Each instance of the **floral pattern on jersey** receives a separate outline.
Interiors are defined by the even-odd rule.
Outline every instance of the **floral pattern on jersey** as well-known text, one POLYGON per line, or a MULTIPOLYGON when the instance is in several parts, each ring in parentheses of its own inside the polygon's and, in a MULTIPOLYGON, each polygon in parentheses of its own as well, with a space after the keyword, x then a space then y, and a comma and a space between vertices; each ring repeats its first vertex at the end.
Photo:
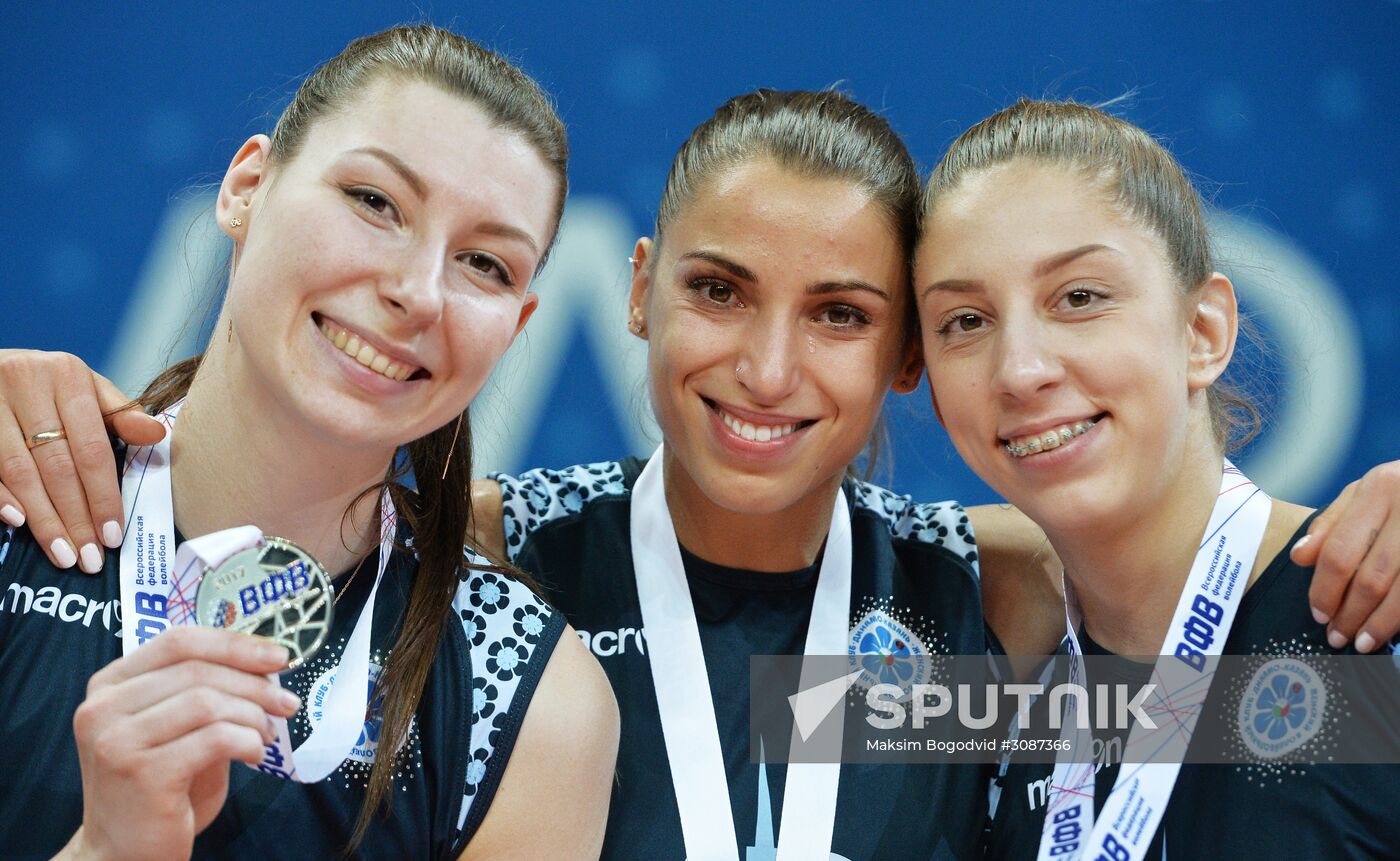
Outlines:
MULTIPOLYGON (((472 687, 471 692, 472 721, 470 738, 471 758, 467 765, 463 804, 457 826, 463 829, 481 786, 492 778, 492 769, 499 767, 493 757, 522 679, 527 676, 538 643, 554 612, 522 582, 500 574, 463 568, 453 606, 462 620, 463 630, 471 646, 472 687)), ((482 565, 490 562, 467 548, 463 557, 468 563, 482 565)), ((519 730, 517 720, 508 732, 519 730)))
POLYGON ((517 637, 528 643, 536 642, 546 625, 546 613, 537 605, 526 605, 514 609, 513 616, 514 622, 512 629, 517 637))
POLYGON ((512 637, 507 637, 491 644, 488 648, 487 669, 498 679, 503 682, 513 679, 523 671, 529 652, 526 646, 512 637))
POLYGON ((560 470, 539 469, 526 472, 517 477, 499 474, 492 475, 502 489, 503 521, 508 559, 514 561, 529 535, 548 523, 581 512, 588 502, 598 497, 625 495, 627 491, 620 465, 614 461, 573 466, 560 470))
POLYGON ((460 611, 464 632, 469 643, 473 647, 479 647, 484 643, 487 635, 488 626, 484 616, 469 608, 465 608, 460 611))
POLYGON ((499 692, 496 686, 491 684, 485 677, 475 677, 473 681, 472 702, 472 711, 474 720, 484 720, 491 717, 495 713, 496 707, 496 702, 499 697, 499 692))
POLYGON ((493 614, 505 608, 510 601, 503 577, 488 571, 476 571, 468 578, 469 603, 484 614, 493 614))
POLYGON ((941 546, 969 561, 976 574, 978 556, 975 539, 968 515, 959 503, 952 501, 929 503, 914 503, 909 495, 899 495, 880 487, 859 481, 854 481, 854 504, 858 507, 871 511, 884 520, 893 538, 912 540, 941 546))

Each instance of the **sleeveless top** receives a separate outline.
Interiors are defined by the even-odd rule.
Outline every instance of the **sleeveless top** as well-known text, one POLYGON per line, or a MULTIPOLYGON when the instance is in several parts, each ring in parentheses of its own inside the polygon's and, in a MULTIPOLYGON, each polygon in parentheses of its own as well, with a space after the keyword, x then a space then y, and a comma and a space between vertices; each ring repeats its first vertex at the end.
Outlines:
MULTIPOLYGON (((1380 658, 1368 659, 1364 671, 1375 673, 1370 703, 1345 702, 1336 688, 1331 691, 1315 735, 1300 750, 1312 763, 1281 761, 1263 745, 1255 721, 1275 706, 1271 690, 1260 691, 1253 703, 1240 701, 1248 694, 1227 683, 1211 687, 1196 732, 1196 739, 1231 739, 1242 764, 1184 764, 1160 825, 1144 857, 1150 859, 1265 858, 1332 859, 1392 859, 1400 856, 1400 765, 1327 764, 1328 713, 1374 708, 1381 715, 1393 715, 1400 704, 1400 667, 1380 658)), ((1326 644, 1324 627, 1313 621, 1308 600, 1312 572, 1291 562, 1288 548, 1308 530, 1310 516, 1244 595, 1224 648, 1224 655, 1291 656, 1357 654, 1352 646, 1338 652, 1326 644)), ((988 859, 1036 859, 1053 765, 1020 761, 1013 756, 1003 765, 989 838, 988 859)), ((1100 811, 1118 775, 1126 732, 1096 731, 1095 807, 1100 811)), ((1124 684, 1134 691, 1152 674, 1151 664, 1110 660, 1114 655, 1080 633, 1085 656, 1100 656, 1104 684, 1124 684)), ((1040 697, 1032 706, 1033 726, 1045 728, 1047 701, 1040 697)), ((1390 748, 1400 745, 1400 728, 1395 728, 1390 748)), ((1091 701, 1098 690, 1090 685, 1091 701)))
MULTIPOLYGON (((535 577, 608 673, 621 711, 621 743, 603 855, 605 859, 684 858, 684 845, 640 614, 630 547, 630 492, 643 463, 630 460, 495 476, 502 489, 508 558, 535 577)), ((853 549, 850 641, 856 652, 870 652, 899 641, 914 653, 982 655, 986 647, 974 540, 966 514, 956 503, 919 504, 863 482, 848 480, 844 487, 851 506, 853 549)), ((749 656, 802 653, 820 564, 785 574, 723 568, 682 550, 716 712, 741 859, 774 859, 785 777, 783 765, 754 762, 749 747, 749 656)), ((832 857, 974 859, 985 819, 990 766, 846 764, 841 769, 832 857)))
MULTIPOLYGON (((504 771, 535 687, 565 625, 564 618, 515 579, 465 567, 406 744, 396 755, 389 817, 376 816, 355 854, 359 858, 455 858, 461 853, 487 812, 504 771)), ((0 730, 10 750, 39 752, 27 765, 10 768, 0 786, 0 840, 8 859, 48 859, 68 841, 82 819, 81 775, 71 721, 91 674, 121 655, 118 553, 108 553, 105 571, 93 577, 53 569, 27 528, 0 532, 0 730)), ((371 706, 359 739, 340 768, 318 784, 300 784, 266 775, 233 762, 228 800, 216 820, 195 840, 194 858, 335 857, 348 845, 378 749, 381 714, 371 706)), ((326 644, 310 662, 282 676, 283 684, 307 704, 288 724, 298 743, 320 717, 315 707, 336 680, 332 671, 372 586, 373 576, 336 577, 338 603, 326 644)), ((398 543, 377 596, 371 642, 371 676, 377 676, 397 635, 418 568, 405 518, 400 518, 398 543)), ((465 561, 486 563, 467 550, 465 561)), ((376 559, 362 563, 373 573, 376 559)))

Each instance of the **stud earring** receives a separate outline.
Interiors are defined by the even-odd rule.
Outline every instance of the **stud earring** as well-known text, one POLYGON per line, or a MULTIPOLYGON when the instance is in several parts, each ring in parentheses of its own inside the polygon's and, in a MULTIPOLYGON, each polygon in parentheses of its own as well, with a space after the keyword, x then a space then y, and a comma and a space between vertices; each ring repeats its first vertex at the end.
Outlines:
POLYGON ((231 229, 236 229, 242 226, 243 222, 241 218, 234 216, 229 219, 229 225, 231 229))
POLYGON ((639 319, 634 318, 629 322, 628 327, 631 332, 635 335, 641 335, 645 327, 639 319))

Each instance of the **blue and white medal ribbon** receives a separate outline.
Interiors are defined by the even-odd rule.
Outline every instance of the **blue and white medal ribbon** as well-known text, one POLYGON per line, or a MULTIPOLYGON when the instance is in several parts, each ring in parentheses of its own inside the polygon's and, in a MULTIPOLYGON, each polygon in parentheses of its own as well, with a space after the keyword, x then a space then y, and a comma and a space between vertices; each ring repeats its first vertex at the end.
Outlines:
MULTIPOLYGON (((1245 591, 1271 512, 1271 500, 1227 460, 1224 465, 1220 491, 1153 671, 1154 697, 1143 706, 1147 714, 1165 718, 1155 730, 1136 724, 1130 732, 1117 779, 1097 819, 1094 814, 1095 764, 1091 752, 1092 732, 1074 712, 1087 716, 1088 707, 1074 695, 1066 696, 1060 738, 1071 746, 1056 757, 1037 861, 1075 861, 1085 854, 1114 861, 1141 861, 1161 823, 1225 643, 1245 591)), ((1068 580, 1065 585, 1070 684, 1089 690, 1077 634, 1083 615, 1068 580)))
MULTIPOLYGON (((123 654, 129 654, 171 625, 192 622, 191 607, 200 576, 236 553, 263 543, 263 534, 255 525, 233 528, 188 540, 176 550, 170 468, 170 444, 181 401, 157 417, 168 428, 164 438, 156 444, 129 451, 121 483, 127 531, 120 553, 120 590, 123 654)), ((381 499, 381 539, 376 579, 333 674, 342 682, 331 687, 323 707, 324 717, 301 744, 293 749, 285 718, 273 718, 276 739, 266 747, 260 771, 306 784, 321 781, 342 764, 362 732, 369 690, 369 649, 375 599, 393 547, 396 516, 387 492, 381 499)))
MULTIPOLYGON (((631 489, 631 545, 637 590, 665 745, 676 796, 688 861, 734 861, 739 853, 723 757, 694 608, 664 490, 662 446, 657 448, 631 489)), ((787 768, 777 851, 777 861, 826 861, 831 853, 840 763, 790 763, 787 768)), ((846 652, 851 584, 851 524, 844 492, 838 489, 816 590, 804 655, 840 655, 846 652)), ((841 721, 845 708, 838 708, 829 720, 841 721)))

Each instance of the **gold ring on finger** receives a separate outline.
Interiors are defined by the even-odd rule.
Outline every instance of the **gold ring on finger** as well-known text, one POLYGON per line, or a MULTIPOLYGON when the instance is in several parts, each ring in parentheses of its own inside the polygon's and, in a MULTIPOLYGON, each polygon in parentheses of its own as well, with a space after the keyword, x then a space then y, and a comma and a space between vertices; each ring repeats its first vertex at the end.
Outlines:
POLYGON ((46 444, 66 438, 66 432, 61 428, 54 430, 46 431, 34 434, 28 440, 27 446, 30 450, 46 444))

